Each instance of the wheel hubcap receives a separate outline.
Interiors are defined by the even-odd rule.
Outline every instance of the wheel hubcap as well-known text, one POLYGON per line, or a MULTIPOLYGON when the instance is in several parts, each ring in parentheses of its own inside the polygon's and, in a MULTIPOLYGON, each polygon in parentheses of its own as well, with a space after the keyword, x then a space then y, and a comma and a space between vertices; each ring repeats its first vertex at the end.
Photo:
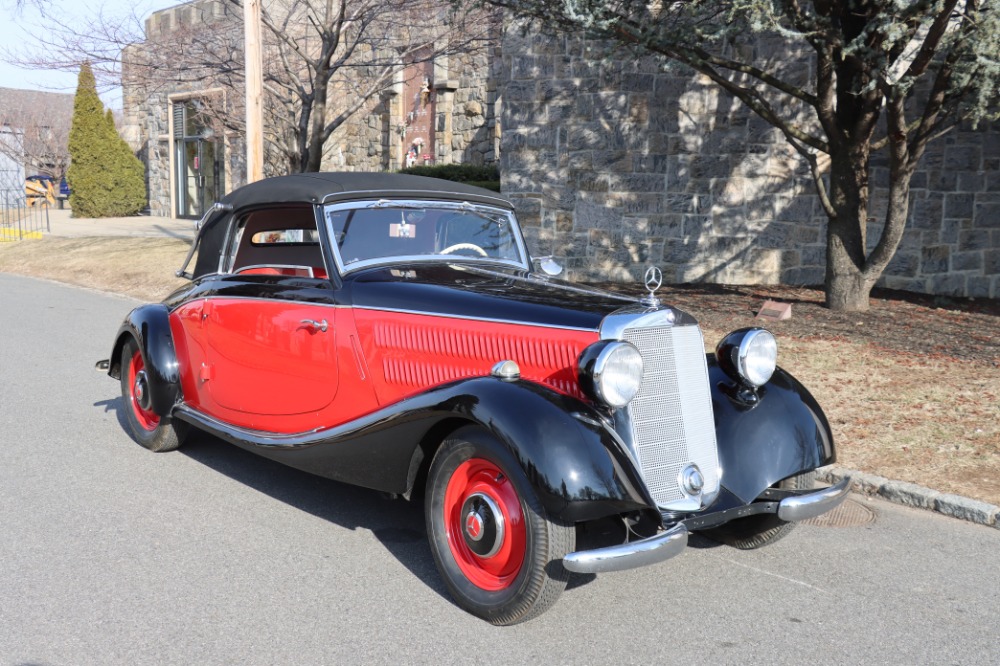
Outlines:
POLYGON ((129 379, 129 385, 131 389, 131 395, 127 396, 137 423, 142 429, 152 432, 159 426, 160 418, 152 409, 151 397, 148 384, 148 377, 145 371, 141 353, 136 349, 128 365, 129 379))
POLYGON ((134 393, 137 404, 144 410, 149 410, 151 406, 147 389, 147 376, 145 370, 141 370, 137 373, 134 385, 134 393))
POLYGON ((512 584, 521 570, 525 556, 527 539, 524 514, 515 488, 508 478, 494 463, 480 458, 472 458, 459 465, 449 480, 445 490, 444 507, 444 525, 450 551, 456 564, 469 581, 481 589, 492 591, 503 590, 512 584))
POLYGON ((465 516, 464 523, 464 532, 466 543, 470 550, 479 557, 488 558, 496 555, 503 543, 504 533, 504 521, 502 512, 494 500, 484 493, 475 493, 466 500, 463 506, 462 512, 465 516))

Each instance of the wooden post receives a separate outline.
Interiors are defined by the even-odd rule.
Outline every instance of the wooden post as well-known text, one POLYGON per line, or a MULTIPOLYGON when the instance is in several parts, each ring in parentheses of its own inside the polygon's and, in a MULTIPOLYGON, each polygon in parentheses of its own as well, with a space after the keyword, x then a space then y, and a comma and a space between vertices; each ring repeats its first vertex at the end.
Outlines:
POLYGON ((263 137, 262 88, 261 15, 261 0, 244 0, 245 58, 246 109, 247 179, 248 183, 263 179, 263 137))

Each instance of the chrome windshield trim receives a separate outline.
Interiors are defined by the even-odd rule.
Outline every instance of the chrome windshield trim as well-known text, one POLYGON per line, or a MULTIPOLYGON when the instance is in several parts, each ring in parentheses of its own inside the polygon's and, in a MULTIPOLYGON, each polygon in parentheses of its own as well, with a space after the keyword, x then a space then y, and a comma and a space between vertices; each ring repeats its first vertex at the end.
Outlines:
MULTIPOLYGON (((387 190, 351 190, 349 191, 330 193, 324 196, 320 203, 324 206, 340 203, 350 204, 366 199, 377 199, 386 200, 387 190)), ((447 202, 457 202, 462 195, 457 193, 443 190, 439 191, 420 190, 421 200, 428 196, 433 197, 445 197, 447 202)), ((495 206, 507 210, 511 210, 510 202, 500 197, 476 194, 476 198, 497 203, 484 205, 495 206)))
POLYGON ((529 258, 525 241, 513 210, 506 207, 457 200, 417 199, 401 199, 387 200, 381 197, 375 201, 360 199, 337 203, 323 203, 323 221, 330 241, 330 245, 339 274, 344 275, 369 267, 407 262, 412 263, 477 263, 498 264, 530 271, 529 258), (439 254, 429 255, 395 256, 367 259, 346 264, 341 255, 334 231, 331 226, 329 213, 337 211, 389 206, 401 208, 427 208, 432 207, 459 210, 487 210, 494 214, 508 218, 520 260, 513 260, 497 258, 463 258, 439 254))
POLYGON ((655 564, 679 555, 687 546, 689 532, 685 524, 679 524, 672 528, 649 538, 622 544, 585 551, 579 551, 568 554, 563 559, 563 565, 567 570, 577 573, 601 573, 625 570, 655 564))
POLYGON ((851 491, 852 479, 848 476, 836 484, 812 493, 785 498, 779 502, 777 513, 779 519, 790 522, 802 521, 819 516, 839 506, 846 498, 851 491))

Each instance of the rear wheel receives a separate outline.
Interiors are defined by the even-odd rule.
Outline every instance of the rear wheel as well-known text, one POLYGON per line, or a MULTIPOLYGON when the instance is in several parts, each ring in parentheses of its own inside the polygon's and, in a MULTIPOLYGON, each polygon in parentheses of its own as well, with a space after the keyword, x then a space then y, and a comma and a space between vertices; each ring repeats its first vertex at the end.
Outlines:
MULTIPOLYGON (((739 549, 749 550, 769 545, 783 538, 792 531, 796 523, 781 520, 774 514, 762 514, 736 520, 703 532, 707 536, 712 539, 739 549)), ((789 490, 801 490, 810 489, 814 486, 815 472, 809 472, 791 477, 778 483, 776 487, 789 490)))
POLYGON ((575 542, 575 527, 549 518, 513 456, 489 433, 479 428, 469 427, 458 430, 441 445, 431 465, 425 502, 425 514, 430 544, 437 566, 452 596, 462 608, 497 625, 515 624, 539 615, 555 603, 567 583, 569 574, 562 565, 562 557, 573 549, 575 542))
POLYGON ((126 418, 133 438, 144 447, 155 452, 171 451, 177 449, 181 443, 181 438, 175 426, 168 417, 162 417, 154 412, 152 408, 148 374, 144 358, 134 339, 130 338, 123 347, 121 361, 120 377, 122 394, 126 418))

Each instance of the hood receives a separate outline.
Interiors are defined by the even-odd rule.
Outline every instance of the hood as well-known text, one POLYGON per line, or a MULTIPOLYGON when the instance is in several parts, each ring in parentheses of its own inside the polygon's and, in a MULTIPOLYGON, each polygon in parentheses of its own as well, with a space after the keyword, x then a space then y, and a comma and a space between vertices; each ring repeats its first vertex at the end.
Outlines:
POLYGON ((401 311, 568 328, 597 330, 605 315, 637 303, 636 299, 567 283, 517 269, 474 266, 457 262, 453 264, 414 264, 368 269, 348 277, 344 286, 349 289, 351 304, 356 307, 401 311))

